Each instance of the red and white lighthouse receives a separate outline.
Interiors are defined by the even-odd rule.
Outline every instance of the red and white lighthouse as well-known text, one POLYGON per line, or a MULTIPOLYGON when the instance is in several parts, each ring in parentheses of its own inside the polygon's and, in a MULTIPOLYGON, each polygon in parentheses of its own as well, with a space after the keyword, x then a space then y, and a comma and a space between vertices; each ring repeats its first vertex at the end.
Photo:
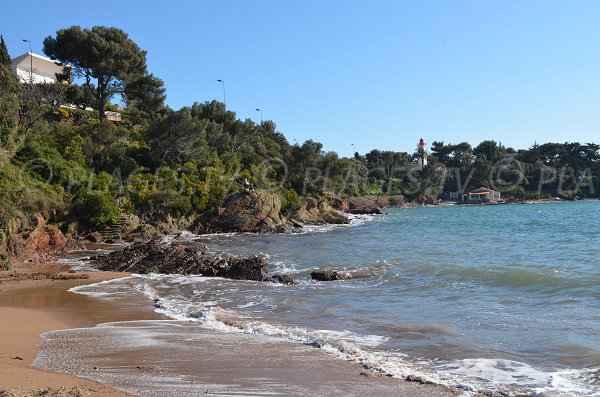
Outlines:
POLYGON ((423 166, 427 166, 427 156, 426 147, 427 145, 423 138, 420 138, 420 140, 418 146, 418 159, 417 161, 418 165, 423 166))

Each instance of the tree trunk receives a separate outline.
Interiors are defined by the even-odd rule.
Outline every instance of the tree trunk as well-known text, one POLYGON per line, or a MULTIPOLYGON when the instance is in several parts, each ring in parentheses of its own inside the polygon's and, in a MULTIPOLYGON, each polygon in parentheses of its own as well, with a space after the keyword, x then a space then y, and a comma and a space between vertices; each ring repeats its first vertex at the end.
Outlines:
POLYGON ((98 117, 100 121, 104 120, 106 118, 105 109, 105 85, 103 80, 99 78, 98 80, 98 84, 96 97, 97 103, 97 109, 99 113, 98 117))
POLYGON ((106 118, 105 109, 105 104, 103 100, 99 100, 98 103, 99 120, 101 121, 105 119, 106 118))

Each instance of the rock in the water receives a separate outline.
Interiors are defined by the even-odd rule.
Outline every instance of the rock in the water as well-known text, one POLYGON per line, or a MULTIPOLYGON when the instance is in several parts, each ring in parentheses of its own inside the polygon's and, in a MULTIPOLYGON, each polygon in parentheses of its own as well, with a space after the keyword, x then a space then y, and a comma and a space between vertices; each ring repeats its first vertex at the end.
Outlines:
POLYGON ((226 262, 230 266, 221 268, 221 272, 217 275, 226 278, 245 280, 266 281, 269 279, 268 274, 268 268, 264 258, 260 256, 242 257, 236 257, 229 257, 226 262))
POLYGON ((272 281, 275 282, 290 285, 294 285, 295 283, 294 279, 292 277, 285 275, 272 275, 271 278, 272 281))
POLYGON ((299 229, 304 227, 304 224, 301 222, 292 218, 292 219, 289 220, 290 222, 293 227, 299 229))
POLYGON ((207 231, 212 232, 245 232, 274 233, 286 231, 288 229, 286 220, 281 214, 281 200, 278 195, 270 192, 259 190, 249 190, 236 193, 229 196, 219 214, 208 222, 207 231))
POLYGON ((332 270, 316 270, 311 273, 311 279, 318 281, 327 281, 344 280, 352 278, 348 273, 345 273, 332 270))
POLYGON ((259 281, 270 281, 267 264, 265 258, 260 256, 243 257, 233 256, 223 258, 208 250, 205 246, 195 242, 178 242, 170 244, 163 242, 159 239, 154 239, 148 242, 137 243, 113 252, 107 255, 97 257, 94 261, 98 266, 100 270, 130 272, 143 274, 150 273, 175 274, 193 274, 211 277, 219 277, 259 281))

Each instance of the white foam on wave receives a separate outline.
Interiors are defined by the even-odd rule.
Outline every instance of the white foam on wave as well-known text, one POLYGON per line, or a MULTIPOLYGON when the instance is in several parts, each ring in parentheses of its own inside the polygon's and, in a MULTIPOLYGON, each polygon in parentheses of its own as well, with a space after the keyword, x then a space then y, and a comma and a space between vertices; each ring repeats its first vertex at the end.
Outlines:
MULTIPOLYGON (((300 327, 281 325, 255 320, 243 311, 221 308, 216 301, 188 304, 183 296, 165 296, 148 281, 159 282, 168 279, 169 283, 182 284, 224 280, 193 276, 149 274, 105 281, 90 285, 75 287, 70 291, 103 298, 113 295, 124 296, 131 291, 131 283, 122 283, 129 279, 140 280, 132 287, 154 302, 155 310, 173 319, 190 322, 224 332, 249 334, 283 338, 316 347, 336 357, 355 362, 376 372, 403 379, 411 373, 433 383, 462 388, 466 395, 474 395, 479 392, 493 393, 500 390, 509 396, 526 389, 534 397, 600 396, 600 369, 544 371, 516 361, 481 358, 450 361, 420 362, 412 361, 402 354, 377 350, 378 346, 386 342, 387 337, 379 335, 363 335, 347 330, 311 330, 300 327)), ((238 309, 249 308, 261 302, 251 301, 245 305, 239 305, 238 309)))
POLYGON ((170 283, 182 285, 191 284, 196 284, 200 282, 207 282, 211 280, 211 278, 206 277, 198 275, 169 274, 148 273, 150 274, 133 274, 132 277, 137 278, 141 280, 150 280, 157 281, 168 280, 170 283))
POLYGON ((69 266, 71 270, 79 271, 83 271, 96 270, 89 262, 89 257, 85 257, 81 258, 60 258, 55 261, 60 264, 69 266))
POLYGON ((347 330, 342 331, 324 330, 319 330, 318 332, 330 335, 338 339, 345 340, 349 340, 357 344, 373 348, 379 346, 389 340, 390 338, 385 336, 375 335, 361 335, 351 331, 347 330))
POLYGON ((462 387, 471 390, 476 390, 471 386, 465 386, 465 383, 452 376, 438 377, 435 372, 406 360, 404 355, 398 354, 390 355, 364 349, 378 346, 386 341, 386 337, 378 335, 362 335, 349 331, 319 330, 309 330, 304 328, 270 324, 262 321, 244 320, 240 313, 232 310, 213 307, 206 314, 198 323, 212 329, 232 333, 236 332, 255 335, 282 338, 318 348, 338 358, 354 362, 375 372, 386 374, 399 378, 404 378, 410 374, 417 374, 425 380, 435 383, 462 387))
POLYGON ((236 306, 241 309, 247 308, 261 304, 258 302, 254 302, 252 301, 245 304, 240 305, 236 306))
POLYGON ((548 374, 544 372, 539 371, 528 365, 510 360, 488 359, 479 358, 477 359, 469 359, 457 360, 438 366, 437 370, 462 373, 474 377, 484 379, 493 383, 504 384, 517 384, 525 386, 540 385, 546 384, 548 379, 548 374))
POLYGON ((192 240, 194 240, 200 237, 201 236, 190 231, 184 230, 185 231, 181 231, 177 236, 177 240, 187 241, 192 240))
POLYGON ((352 278, 380 277, 384 275, 392 266, 391 264, 384 260, 382 260, 373 265, 363 266, 358 268, 344 269, 349 273, 352 278))
POLYGON ((534 396, 600 396, 600 387, 591 385, 587 382, 582 382, 582 378, 599 373, 600 368, 577 370, 546 371, 537 369, 525 363, 502 359, 495 359, 477 358, 471 359, 455 360, 445 364, 435 366, 436 370, 449 373, 457 373, 478 379, 489 387, 496 385, 515 385, 532 390, 534 396))
POLYGON ((347 225, 324 224, 326 225, 304 225, 300 230, 295 230, 293 234, 300 235, 304 234, 323 233, 329 232, 333 230, 349 226, 347 225))
POLYGON ((295 264, 283 261, 273 261, 269 263, 269 267, 271 268, 273 274, 274 273, 287 274, 287 275, 292 274, 296 274, 302 272, 302 270, 298 269, 295 264))
MULTIPOLYGON (((67 291, 79 294, 97 298, 115 299, 121 296, 118 293, 115 289, 123 289, 122 281, 127 280, 132 278, 132 276, 124 277, 101 281, 96 283, 82 285, 71 288, 67 291)), ((123 293, 129 291, 128 287, 123 293)))
POLYGON ((381 215, 365 214, 349 214, 348 217, 350 220, 350 225, 352 225, 356 226, 365 224, 374 220, 381 215))
POLYGON ((165 234, 161 236, 159 242, 163 245, 170 245, 174 242, 177 241, 181 242, 192 241, 207 235, 199 235, 187 230, 184 230, 176 234, 165 234))
POLYGON ((334 224, 312 225, 304 225, 300 230, 294 231, 293 235, 294 234, 326 233, 334 230, 347 228, 352 227, 360 226, 370 222, 374 221, 378 215, 371 215, 367 214, 363 215, 347 214, 350 223, 344 224, 334 224))
POLYGON ((215 239, 223 239, 221 238, 226 237, 241 236, 246 234, 250 235, 252 235, 255 233, 245 233, 233 232, 230 232, 226 233, 210 233, 198 235, 193 239, 202 240, 207 240, 209 241, 215 239))
MULTIPOLYGON (((241 333, 261 336, 278 337, 319 348, 328 353, 339 358, 355 362, 374 371, 400 378, 417 373, 423 378, 432 382, 442 384, 448 384, 449 375, 439 380, 434 372, 408 361, 401 355, 388 355, 366 350, 374 348, 384 343, 389 338, 378 335, 362 335, 351 331, 319 330, 311 330, 300 327, 277 325, 262 321, 256 321, 243 312, 231 309, 224 309, 218 306, 210 306, 205 302, 201 304, 186 304, 175 298, 161 297, 159 291, 147 283, 142 283, 138 289, 154 302, 156 311, 166 315, 175 320, 195 322, 202 326, 228 333, 241 333)), ((462 384, 454 380, 449 383, 454 386, 462 384)))
MULTIPOLYGON (((248 334, 282 338, 313 346, 339 358, 355 362, 376 372, 390 375, 397 378, 404 378, 410 374, 418 376, 427 381, 443 385, 461 388, 468 395, 474 395, 481 392, 493 392, 501 390, 509 396, 522 389, 528 389, 532 396, 540 397, 577 396, 600 396, 598 389, 577 380, 588 370, 580 371, 545 372, 525 364, 506 360, 478 359, 455 361, 447 363, 415 362, 409 360, 405 355, 375 350, 389 339, 385 336, 377 335, 362 335, 351 331, 321 330, 311 330, 300 327, 287 326, 254 320, 242 311, 221 308, 213 302, 196 305, 186 305, 176 300, 161 298, 150 287, 145 290, 147 296, 154 300, 158 311, 174 319, 192 321, 215 330, 231 333, 238 332, 248 334)), ((251 302, 238 308, 250 307, 257 302, 251 302)))
POLYGON ((94 255, 101 255, 106 254, 110 252, 110 250, 104 249, 97 249, 93 250, 88 250, 80 252, 73 252, 73 257, 61 258, 56 259, 56 262, 65 265, 69 266, 72 270, 81 271, 97 271, 97 268, 91 264, 89 255, 85 256, 78 257, 74 257, 74 255, 80 254, 94 253, 94 255))

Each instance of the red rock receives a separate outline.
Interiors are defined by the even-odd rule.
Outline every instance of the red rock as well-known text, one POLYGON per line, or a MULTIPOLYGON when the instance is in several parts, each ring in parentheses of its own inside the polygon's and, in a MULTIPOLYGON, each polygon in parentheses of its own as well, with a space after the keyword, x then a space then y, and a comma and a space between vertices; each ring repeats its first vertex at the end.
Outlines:
POLYGON ((35 227, 28 236, 25 237, 25 246, 28 250, 37 251, 42 251, 44 250, 61 248, 67 244, 67 239, 59 229, 51 225, 47 225, 44 219, 40 214, 35 214, 33 224, 34 222, 35 227))

